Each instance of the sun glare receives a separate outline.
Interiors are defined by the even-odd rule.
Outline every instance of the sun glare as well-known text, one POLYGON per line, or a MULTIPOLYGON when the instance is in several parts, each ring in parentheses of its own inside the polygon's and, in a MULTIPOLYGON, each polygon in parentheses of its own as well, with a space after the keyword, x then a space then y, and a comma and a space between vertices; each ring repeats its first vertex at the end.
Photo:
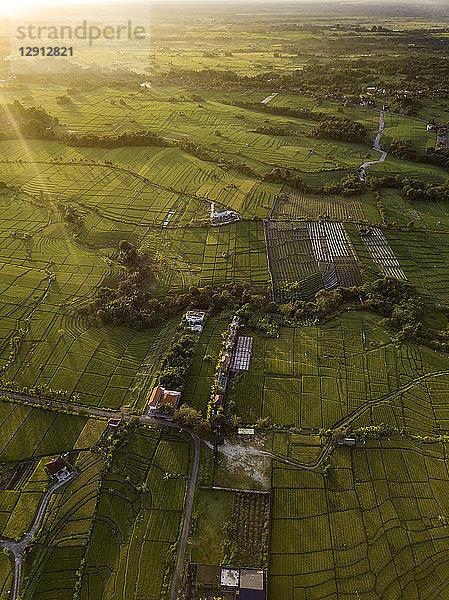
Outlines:
MULTIPOLYGON (((39 11, 40 15, 44 16, 44 10, 48 8, 52 9, 59 8, 69 8, 76 5, 88 3, 92 5, 93 3, 86 0, 16 0, 13 2, 0 3, 0 17, 12 17, 23 16, 31 12, 33 13, 39 11)), ((112 2, 115 0, 102 0, 105 1, 112 2)))

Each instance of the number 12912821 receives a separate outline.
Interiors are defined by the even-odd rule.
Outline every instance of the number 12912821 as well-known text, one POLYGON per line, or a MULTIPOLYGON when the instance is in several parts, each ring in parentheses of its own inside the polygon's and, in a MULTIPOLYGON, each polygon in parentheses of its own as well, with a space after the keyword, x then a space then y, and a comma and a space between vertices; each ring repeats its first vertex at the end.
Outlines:
POLYGON ((62 57, 73 56, 73 47, 56 47, 50 46, 34 47, 29 46, 25 47, 20 47, 19 50, 21 56, 25 57, 48 56, 62 57))

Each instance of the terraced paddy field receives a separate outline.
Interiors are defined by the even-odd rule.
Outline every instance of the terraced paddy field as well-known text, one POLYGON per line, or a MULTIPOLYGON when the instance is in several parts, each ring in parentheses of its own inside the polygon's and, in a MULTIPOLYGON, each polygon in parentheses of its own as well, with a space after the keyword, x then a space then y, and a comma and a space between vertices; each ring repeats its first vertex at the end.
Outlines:
POLYGON ((43 457, 38 461, 30 465, 18 482, 20 486, 12 484, 0 492, 1 504, 0 514, 1 530, 0 535, 2 538, 19 539, 32 525, 34 518, 43 496, 48 482, 48 476, 45 470, 45 464, 49 459, 49 457, 43 457))
POLYGON ((284 197, 284 193, 278 201, 277 201, 272 215, 274 219, 296 220, 305 219, 317 219, 320 217, 327 217, 333 220, 344 221, 365 221, 376 222, 381 218, 375 205, 374 196, 369 192, 359 196, 353 197, 331 196, 314 196, 306 193, 292 192, 284 197))
POLYGON ((159 429, 139 428, 129 436, 128 441, 116 452, 110 471, 105 475, 97 508, 90 543, 86 555, 86 564, 81 592, 81 599, 97 600, 114 597, 126 599, 145 596, 150 600, 159 600, 170 583, 176 552, 176 545, 183 513, 184 498, 191 465, 189 446, 185 436, 159 429))
POLYGON ((103 432, 106 426, 106 422, 85 417, 64 414, 4 401, 0 403, 0 430, 1 434, 0 455, 0 461, 20 461, 28 459, 38 459, 43 456, 53 455, 70 450, 79 450, 88 448, 96 442, 103 432))
POLYGON ((237 222, 218 227, 177 229, 160 231, 154 230, 147 233, 143 245, 155 259, 160 266, 160 274, 157 285, 161 291, 179 292, 186 289, 191 285, 202 286, 209 285, 218 286, 228 282, 249 283, 253 289, 265 290, 269 282, 269 275, 263 225, 259 222, 237 222))
POLYGON ((283 289, 286 284, 299 282, 303 299, 311 301, 320 289, 330 289, 337 286, 350 287, 361 284, 362 277, 358 264, 358 259, 350 238, 342 223, 335 223, 326 221, 314 222, 294 222, 275 221, 264 223, 270 270, 273 286, 273 296, 277 299, 282 298, 283 289))
POLYGON ((175 148, 130 148, 113 150, 91 149, 85 152, 68 149, 58 142, 44 142, 45 146, 40 141, 29 145, 28 155, 20 162, 14 162, 14 156, 23 157, 23 148, 10 142, 2 144, 4 155, 12 158, 2 164, 3 180, 9 184, 22 187, 26 191, 33 194, 45 193, 56 202, 71 202, 83 216, 93 213, 90 227, 93 231, 99 226, 101 232, 103 228, 99 216, 120 226, 127 226, 123 231, 139 235, 140 229, 153 225, 174 227, 209 218, 210 203, 214 202, 228 207, 250 218, 266 216, 281 186, 267 183, 221 168, 213 163, 204 162, 175 148), (109 160, 114 164, 103 164, 109 160))
POLYGON ((353 449, 337 449, 332 456, 332 466, 327 475, 294 469, 274 462, 272 480, 273 496, 269 592, 275 598, 300 598, 304 600, 338 598, 351 599, 357 590, 360 596, 372 600, 380 598, 432 598, 442 600, 446 597, 448 589, 449 536, 443 515, 448 513, 448 467, 446 457, 447 448, 440 444, 418 444, 394 439, 371 442, 353 449))
MULTIPOLYGON (((331 427, 366 402, 381 399, 428 373, 448 370, 446 356, 424 347, 406 343, 399 346, 394 344, 390 333, 380 326, 377 319, 352 312, 318 327, 282 328, 278 340, 254 336, 252 364, 250 370, 239 375, 231 389, 231 398, 236 402, 236 410, 245 423, 254 423, 260 418, 268 417, 272 423, 315 430, 331 427)), ((439 377, 418 384, 390 403, 381 404, 365 412, 355 421, 358 426, 380 423, 406 429, 410 433, 436 435, 447 430, 449 415, 449 404, 444 398, 444 391, 448 386, 449 376, 439 377)))
POLYGON ((368 268, 376 270, 379 274, 388 272, 392 267, 395 271, 400 268, 403 276, 420 290, 420 292, 430 298, 436 299, 441 302, 447 302, 448 297, 447 274, 447 266, 449 247, 449 239, 447 234, 427 231, 416 232, 402 231, 395 231, 391 229, 382 229, 383 239, 380 245, 375 243, 375 234, 372 242, 368 241, 371 237, 362 239, 354 226, 348 225, 347 229, 359 258, 368 268), (370 253, 368 246, 372 246, 370 253))
POLYGON ((0 557, 0 580, 1 590, 2 594, 6 596, 6 594, 10 591, 11 587, 12 575, 13 573, 10 561, 6 555, 2 554, 0 557))
MULTIPOLYGON (((29 107, 41 104, 62 123, 56 134, 111 136, 148 131, 164 138, 145 147, 107 138, 72 147, 57 139, 0 140, 0 375, 3 383, 40 394, 39 386, 66 391, 74 403, 92 407, 143 413, 167 352, 178 334, 181 312, 144 331, 123 326, 132 302, 109 321, 92 301, 102 287, 117 288, 126 297, 132 270, 118 246, 123 239, 133 244, 152 275, 140 291, 142 306, 172 294, 195 294, 196 287, 243 283, 255 294, 268 293, 263 310, 275 311, 270 301, 287 302, 285 284, 300 282, 302 300, 313 300, 318 291, 354 286, 386 275, 409 281, 428 300, 446 303, 449 213, 445 203, 406 198, 398 189, 363 188, 356 179, 359 164, 381 157, 371 146, 379 128, 380 111, 310 94, 271 88, 271 82, 259 80, 250 92, 243 77, 289 65, 299 77, 317 60, 326 69, 325 47, 360 39, 361 33, 313 31, 252 30, 239 50, 232 53, 227 24, 207 32, 220 50, 213 54, 196 39, 197 22, 186 36, 193 42, 187 50, 173 35, 142 56, 136 49, 135 62, 143 79, 153 74, 178 68, 239 68, 237 83, 211 89, 179 79, 184 87, 110 87, 28 84, 22 81, 0 82, 1 102, 19 100, 29 107), (313 111, 362 123, 368 132, 364 143, 351 143, 346 131, 333 132, 324 140, 314 130, 318 121, 306 111, 283 117, 282 108, 313 111), (233 210, 235 221, 222 226, 210 226, 212 208, 233 210), (303 57, 292 42, 307 45, 309 55, 303 57), (77 310, 89 301, 90 318, 77 310)), ((229 424, 212 467, 212 433, 205 443, 185 559, 208 563, 267 567, 269 600, 448 600, 448 511, 446 438, 449 434, 449 380, 447 355, 400 339, 380 324, 380 317, 351 310, 337 317, 292 328, 282 327, 276 340, 246 329, 243 334, 254 339, 249 370, 238 374, 232 384, 225 413, 229 424), (335 448, 321 465, 319 460, 327 439, 320 430, 338 426, 369 402, 380 401, 354 418, 353 427, 390 426, 401 434, 335 448), (256 435, 245 439, 235 431, 236 415, 243 425, 256 425, 256 435), (318 466, 309 472, 284 460, 318 466), (264 433, 264 418, 276 428, 264 433)), ((19 537, 29 526, 49 480, 42 466, 48 457, 67 452, 79 475, 53 496, 41 531, 24 566, 23 600, 159 600, 167 598, 175 566, 193 460, 188 438, 180 431, 130 425, 128 433, 113 449, 111 429, 98 445, 106 423, 8 403, 0 403, 0 440, 0 535, 19 537)), ((223 338, 234 311, 209 315, 196 345, 181 400, 206 414, 223 338)), ((426 118, 448 119, 444 103, 423 100, 422 120, 387 113, 380 148, 387 148, 394 138, 407 138, 422 154, 434 144, 434 134, 427 131, 426 118)), ((448 170, 387 155, 385 162, 371 165, 370 175, 406 175, 439 185, 447 179, 448 170)), ((11 585, 11 562, 0 558, 0 595, 11 585)), ((423 325, 447 327, 445 313, 429 311, 423 325)), ((379 42, 369 23, 370 51, 379 42)), ((113 47, 106 48, 102 55, 109 64, 113 47)))
POLYGON ((77 477, 64 486, 57 494, 53 495, 46 513, 39 542, 30 560, 25 563, 24 592, 27 598, 40 600, 57 598, 72 600, 78 571, 86 550, 86 546, 89 542, 96 507, 101 487, 101 473, 104 462, 100 456, 91 452, 83 452, 78 455, 74 466, 79 472, 77 477))
POLYGON ((89 298, 96 286, 109 281, 117 281, 123 273, 123 267, 116 263, 116 250, 95 251, 73 241, 58 217, 39 200, 31 204, 27 196, 14 197, 2 196, 2 231, 0 242, 2 314, 0 357, 2 376, 5 381, 15 381, 18 386, 30 388, 43 384, 52 389, 64 389, 79 396, 81 401, 87 404, 119 407, 128 397, 128 391, 141 364, 151 348, 157 358, 171 340, 161 331, 170 332, 170 324, 163 324, 147 333, 132 332, 123 328, 94 328, 86 326, 76 313, 78 305, 89 298), (18 338, 20 344, 13 346, 13 338, 18 338))
MULTIPOLYGON (((252 98, 236 93, 201 93, 202 101, 192 100, 192 93, 188 91, 164 89, 138 92, 127 92, 105 88, 94 92, 73 94, 71 103, 63 107, 58 106, 51 93, 48 102, 44 89, 34 93, 32 102, 36 102, 41 97, 50 113, 58 118, 67 131, 77 134, 89 133, 117 135, 126 131, 153 130, 171 140, 185 139, 206 147, 212 154, 245 163, 261 175, 276 166, 296 169, 308 183, 313 184, 317 173, 327 181, 329 177, 336 179, 350 169, 353 173, 370 149, 362 144, 313 139, 309 134, 316 123, 303 118, 279 116, 261 112, 252 98), (267 135, 256 131, 261 124, 267 127, 281 127, 286 135, 267 135), (251 103, 251 107, 244 108, 234 105, 242 101, 251 103)), ((361 121, 374 139, 378 127, 378 113, 360 108, 345 109, 343 114, 338 112, 336 103, 327 102, 325 106, 313 107, 314 110, 334 116, 341 116, 361 121)), ((175 152, 178 165, 166 172, 170 180, 178 174, 176 182, 192 179, 192 166, 203 172, 195 177, 208 178, 204 171, 212 171, 216 176, 220 174, 212 164, 193 160, 192 156, 175 152)), ((132 163, 134 171, 142 165, 142 174, 153 172, 153 148, 135 149, 125 148, 110 152, 122 164, 132 163), (140 159, 133 158, 137 149, 140 159)), ((204 196, 212 184, 210 198, 238 209, 239 201, 236 195, 225 189, 218 194, 217 182, 212 177, 204 188, 198 187, 197 195, 204 196)), ((255 199, 261 198, 259 206, 253 201, 245 208, 258 216, 270 198, 255 188, 255 199)), ((24 101, 28 106, 31 101, 23 90, 8 93, 8 97, 24 101)), ((290 96, 289 108, 302 108, 304 99, 299 96, 290 96)), ((92 157, 92 149, 83 148, 71 151, 73 156, 92 157)), ((249 183, 240 187, 238 181, 228 180, 225 185, 238 185, 247 195, 249 183)), ((173 149, 164 149, 162 155, 173 155, 173 149)), ((263 188, 270 192, 270 185, 263 188)))

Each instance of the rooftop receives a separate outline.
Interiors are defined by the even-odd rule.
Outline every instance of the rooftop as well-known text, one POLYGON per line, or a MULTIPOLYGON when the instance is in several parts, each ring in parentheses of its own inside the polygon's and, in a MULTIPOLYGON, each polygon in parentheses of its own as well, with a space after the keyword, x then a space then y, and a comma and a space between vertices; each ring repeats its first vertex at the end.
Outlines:
POLYGON ((240 569, 240 587, 255 590, 264 590, 264 571, 261 569, 240 569))
POLYGON ((179 391, 176 391, 164 390, 159 402, 161 404, 167 404, 176 407, 179 401, 181 394, 179 391))
POLYGON ((237 588, 239 585, 239 570, 237 569, 222 568, 221 572, 220 583, 222 586, 229 587, 233 587, 237 588))
POLYGON ((158 386, 154 388, 149 401, 149 407, 156 407, 163 392, 164 391, 162 387, 158 386))
POLYGON ((67 464, 64 459, 60 456, 50 461, 45 465, 51 475, 55 475, 62 471, 65 468, 67 468, 67 464))

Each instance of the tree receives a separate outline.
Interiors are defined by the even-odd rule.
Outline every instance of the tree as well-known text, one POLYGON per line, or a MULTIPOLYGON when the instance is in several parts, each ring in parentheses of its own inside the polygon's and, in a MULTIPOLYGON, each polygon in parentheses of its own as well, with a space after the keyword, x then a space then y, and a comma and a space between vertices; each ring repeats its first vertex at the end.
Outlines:
POLYGON ((200 423, 202 419, 202 415, 200 411, 186 404, 182 404, 180 408, 176 410, 173 418, 173 422, 192 427, 200 423))

